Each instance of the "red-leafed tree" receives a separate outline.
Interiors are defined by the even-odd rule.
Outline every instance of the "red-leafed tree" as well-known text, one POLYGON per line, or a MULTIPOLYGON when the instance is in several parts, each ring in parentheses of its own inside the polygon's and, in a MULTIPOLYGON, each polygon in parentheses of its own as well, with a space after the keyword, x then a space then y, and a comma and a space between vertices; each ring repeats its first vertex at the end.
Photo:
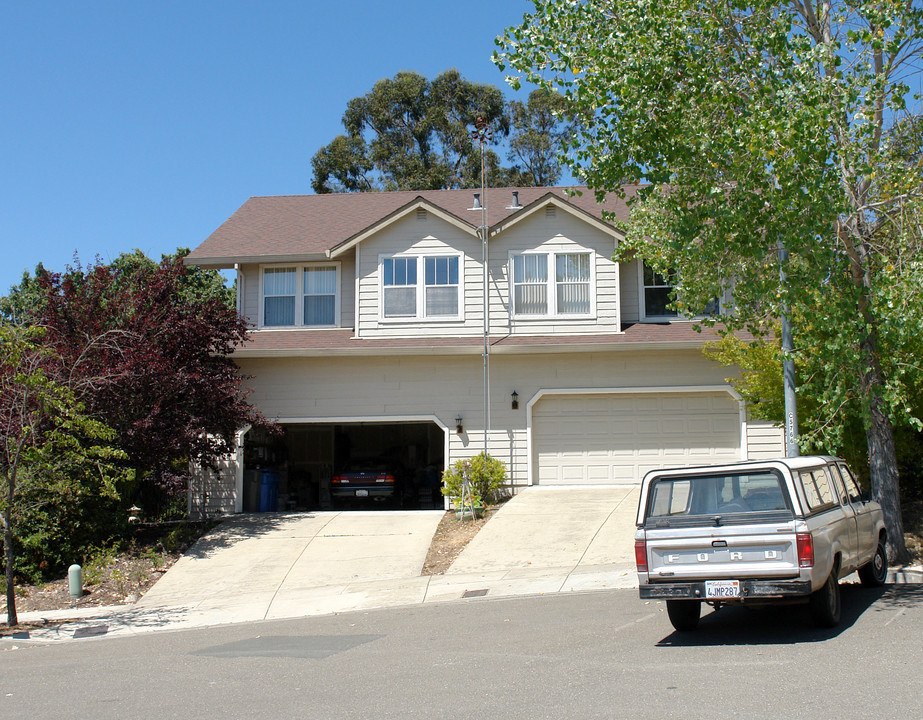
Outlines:
POLYGON ((33 321, 47 327, 46 342, 53 347, 73 375, 71 383, 89 413, 115 430, 117 446, 124 451, 138 478, 178 491, 189 481, 188 460, 214 469, 219 458, 232 450, 236 432, 246 424, 268 424, 247 401, 231 353, 246 340, 247 324, 220 293, 197 292, 197 269, 184 266, 181 253, 164 258, 159 265, 136 253, 107 264, 100 263, 59 274, 40 270, 35 277, 42 291, 33 321))

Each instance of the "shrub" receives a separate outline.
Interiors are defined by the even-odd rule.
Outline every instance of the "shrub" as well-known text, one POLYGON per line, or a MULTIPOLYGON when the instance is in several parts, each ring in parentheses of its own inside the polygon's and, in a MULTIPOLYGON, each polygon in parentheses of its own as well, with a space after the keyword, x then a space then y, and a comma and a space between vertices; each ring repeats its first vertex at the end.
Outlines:
POLYGON ((501 499, 503 492, 503 487, 507 479, 507 472, 504 462, 482 452, 476 458, 460 460, 456 462, 444 472, 442 494, 451 498, 457 503, 461 500, 464 477, 467 473, 472 495, 472 501, 476 504, 492 504, 497 502, 501 499))

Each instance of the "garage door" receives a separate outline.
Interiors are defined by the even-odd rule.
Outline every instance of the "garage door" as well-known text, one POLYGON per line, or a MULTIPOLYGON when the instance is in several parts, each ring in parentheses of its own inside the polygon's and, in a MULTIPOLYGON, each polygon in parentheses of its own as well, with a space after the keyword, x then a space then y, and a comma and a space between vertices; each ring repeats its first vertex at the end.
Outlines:
POLYGON ((687 465, 740 460, 740 420, 738 404, 727 392, 708 393, 549 395, 535 403, 533 411, 533 477, 538 484, 615 484, 638 483, 648 470, 676 465, 687 465))

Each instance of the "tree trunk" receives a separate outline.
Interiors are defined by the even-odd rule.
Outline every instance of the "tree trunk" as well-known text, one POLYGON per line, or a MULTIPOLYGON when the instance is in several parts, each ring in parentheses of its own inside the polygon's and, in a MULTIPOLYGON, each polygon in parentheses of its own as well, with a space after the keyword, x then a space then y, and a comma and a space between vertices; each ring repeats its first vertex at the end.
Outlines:
POLYGON ((4 511, 4 556, 6 591, 7 609, 7 623, 11 628, 19 623, 16 610, 16 603, 14 579, 14 565, 12 513, 10 501, 4 511))
POLYGON ((872 495, 873 499, 882 506, 887 534, 887 551, 889 563, 893 565, 907 564, 911 559, 905 543, 900 500, 898 471, 892 424, 883 406, 883 401, 880 395, 882 384, 880 364, 871 342, 867 341, 863 346, 867 369, 861 383, 863 394, 868 401, 869 415, 866 424, 866 433, 872 495))

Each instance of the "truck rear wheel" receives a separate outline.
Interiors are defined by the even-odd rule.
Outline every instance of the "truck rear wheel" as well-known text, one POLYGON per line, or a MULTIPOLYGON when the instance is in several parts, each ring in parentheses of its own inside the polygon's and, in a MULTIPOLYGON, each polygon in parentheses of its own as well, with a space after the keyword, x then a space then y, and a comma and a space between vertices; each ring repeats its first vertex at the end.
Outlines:
POLYGON ((864 587, 880 587, 886 582, 887 578, 888 568, 886 547, 884 541, 880 539, 876 549, 876 553, 870 562, 858 570, 858 574, 861 582, 864 587))
POLYGON ((687 632, 695 630, 700 619, 701 603, 695 600, 666 600, 668 615, 672 625, 678 631, 683 632, 687 632))
POLYGON ((835 565, 824 585, 810 596, 810 609, 813 621, 818 627, 831 628, 839 624, 841 616, 841 604, 838 580, 838 573, 835 565))

